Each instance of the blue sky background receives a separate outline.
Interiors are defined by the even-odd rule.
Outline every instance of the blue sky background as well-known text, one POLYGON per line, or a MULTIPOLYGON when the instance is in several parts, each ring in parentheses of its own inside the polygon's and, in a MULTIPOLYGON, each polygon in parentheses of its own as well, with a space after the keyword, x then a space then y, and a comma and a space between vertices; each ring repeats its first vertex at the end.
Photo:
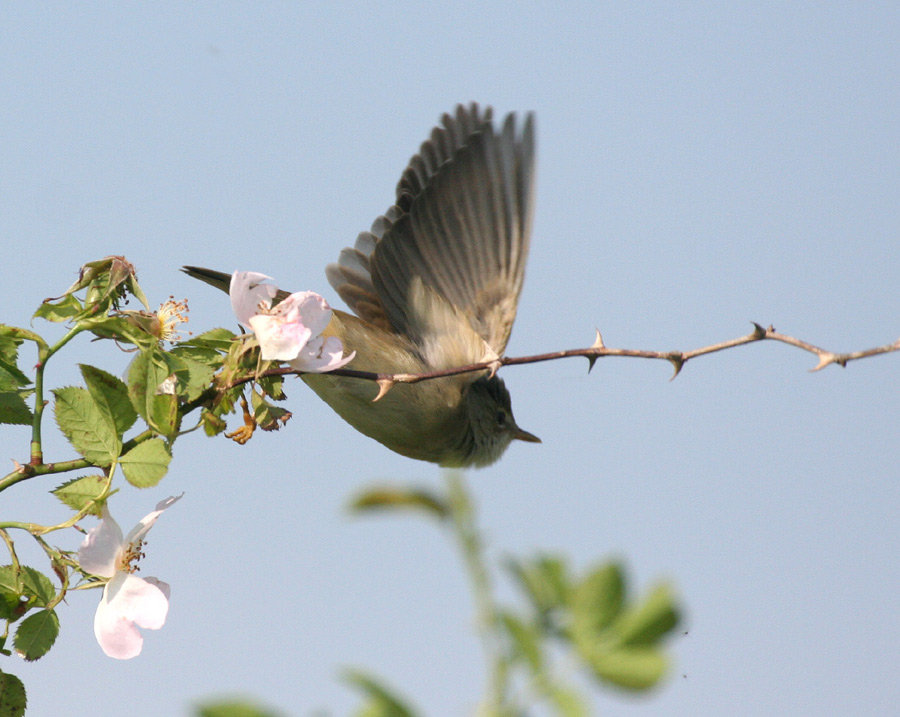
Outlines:
MULTIPOLYGON (((610 347, 689 349, 745 333, 753 320, 841 352, 889 343, 900 335, 900 121, 900 10, 895 3, 524 3, 335 3, 3 4, 0 13, 0 205, 2 322, 24 325, 42 298, 61 293, 83 263, 113 253, 129 257, 153 303, 188 296, 194 332, 233 322, 227 298, 179 274, 182 263, 263 271, 293 290, 317 289, 339 307, 322 269, 390 204, 399 174, 441 113, 470 100, 537 114, 539 146, 537 201, 531 257, 509 355, 589 345, 598 326, 610 347)), ((671 643, 676 663, 669 680, 649 698, 595 691, 595 711, 608 715, 895 714, 900 698, 898 356, 880 357, 810 375, 813 357, 777 344, 758 344, 695 361, 671 384, 667 364, 606 358, 588 376, 582 359, 505 369, 518 422, 545 442, 513 446, 497 466, 468 474, 493 556, 562 550, 581 569, 600 558, 623 557, 640 592, 662 576, 674 580, 687 608, 686 634, 671 643)), ((351 494, 378 479, 441 485, 440 469, 395 455, 353 431, 298 381, 288 385, 293 421, 278 434, 258 436, 246 447, 193 434, 178 441, 170 475, 153 490, 123 489, 110 505, 126 530, 164 496, 186 494, 154 527, 142 572, 172 583, 171 611, 164 630, 147 634, 143 655, 125 663, 104 657, 90 628, 98 593, 73 593, 61 611, 62 631, 55 649, 35 665, 7 659, 1 667, 25 679, 34 715, 186 714, 196 700, 223 693, 251 693, 293 715, 349 712, 358 698, 336 678, 340 666, 370 667, 431 715, 470 714, 482 692, 482 661, 464 576, 446 535, 415 518, 349 518, 343 507, 351 494)), ((2 495, 1 518, 58 523, 66 513, 49 494, 54 480, 34 480, 2 495)), ((75 360, 123 373, 129 356, 82 341, 72 345, 48 373, 51 386, 77 382, 75 360)), ((27 455, 27 429, 3 427, 0 455, 21 460, 27 455)), ((48 441, 48 460, 72 456, 56 438, 48 441)), ((74 549, 80 540, 73 530, 56 542, 74 549)), ((26 561, 40 562, 18 538, 26 561)))

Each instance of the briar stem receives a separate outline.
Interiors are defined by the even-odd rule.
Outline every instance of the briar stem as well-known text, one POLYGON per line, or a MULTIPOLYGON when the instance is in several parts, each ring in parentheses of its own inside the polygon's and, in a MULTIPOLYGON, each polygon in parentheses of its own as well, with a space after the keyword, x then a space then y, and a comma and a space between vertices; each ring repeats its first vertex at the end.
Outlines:
POLYGON ((35 372, 35 400, 32 425, 32 430, 30 466, 40 466, 43 462, 41 430, 43 412, 47 402, 44 398, 44 373, 47 362, 52 356, 84 329, 77 326, 70 329, 54 346, 38 345, 38 361, 35 372))

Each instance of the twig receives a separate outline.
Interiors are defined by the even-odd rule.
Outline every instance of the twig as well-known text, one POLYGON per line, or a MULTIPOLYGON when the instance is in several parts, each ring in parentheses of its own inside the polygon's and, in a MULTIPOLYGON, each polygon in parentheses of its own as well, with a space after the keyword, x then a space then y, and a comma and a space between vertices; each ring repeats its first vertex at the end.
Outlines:
MULTIPOLYGON (((754 322, 754 331, 744 336, 688 351, 671 351, 665 352, 629 349, 619 349, 606 347, 598 330, 594 344, 587 348, 566 350, 520 357, 505 357, 463 366, 414 374, 406 373, 390 374, 368 372, 345 368, 333 370, 330 374, 377 382, 379 386, 379 392, 374 400, 381 398, 397 383, 411 384, 433 379, 475 372, 490 371, 492 375, 499 367, 540 362, 576 356, 587 357, 591 369, 598 358, 609 356, 632 357, 670 361, 675 370, 671 378, 674 379, 689 360, 708 354, 764 340, 778 341, 795 347, 813 354, 818 357, 818 364, 809 371, 815 372, 833 363, 844 367, 851 361, 900 350, 900 339, 888 345, 850 353, 836 353, 819 347, 807 342, 778 332, 770 325, 767 329, 754 322)), ((254 379, 269 376, 299 375, 305 373, 286 366, 265 371, 256 376, 242 377, 224 388, 231 388, 254 379)))

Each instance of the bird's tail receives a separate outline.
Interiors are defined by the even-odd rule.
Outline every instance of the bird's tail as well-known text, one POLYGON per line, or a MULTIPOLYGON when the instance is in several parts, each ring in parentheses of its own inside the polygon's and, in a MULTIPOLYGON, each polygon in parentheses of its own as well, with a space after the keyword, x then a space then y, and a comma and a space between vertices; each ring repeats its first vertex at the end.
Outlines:
POLYGON ((194 266, 183 266, 182 271, 192 277, 208 284, 229 294, 231 275, 221 272, 194 266))

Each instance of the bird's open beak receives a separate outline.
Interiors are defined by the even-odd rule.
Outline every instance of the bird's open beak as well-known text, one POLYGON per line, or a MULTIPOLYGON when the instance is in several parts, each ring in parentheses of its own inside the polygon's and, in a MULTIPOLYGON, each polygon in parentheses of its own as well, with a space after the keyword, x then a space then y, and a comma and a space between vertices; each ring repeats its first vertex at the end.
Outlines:
POLYGON ((521 440, 523 441, 535 443, 542 443, 541 439, 535 435, 520 428, 517 425, 515 431, 513 434, 513 439, 521 440))

